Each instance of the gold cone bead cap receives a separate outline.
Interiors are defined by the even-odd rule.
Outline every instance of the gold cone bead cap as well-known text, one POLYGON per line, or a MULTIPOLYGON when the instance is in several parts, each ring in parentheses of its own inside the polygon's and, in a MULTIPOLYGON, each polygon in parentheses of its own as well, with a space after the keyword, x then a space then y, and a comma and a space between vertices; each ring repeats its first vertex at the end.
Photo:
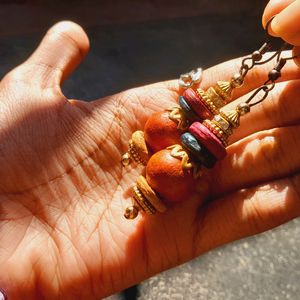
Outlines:
POLYGON ((214 88, 219 95, 226 101, 229 101, 231 98, 232 93, 233 89, 231 82, 225 81, 218 81, 214 88))
POLYGON ((229 111, 222 111, 221 110, 220 115, 230 123, 233 128, 235 128, 239 127, 240 123, 240 113, 236 110, 231 110, 229 111))

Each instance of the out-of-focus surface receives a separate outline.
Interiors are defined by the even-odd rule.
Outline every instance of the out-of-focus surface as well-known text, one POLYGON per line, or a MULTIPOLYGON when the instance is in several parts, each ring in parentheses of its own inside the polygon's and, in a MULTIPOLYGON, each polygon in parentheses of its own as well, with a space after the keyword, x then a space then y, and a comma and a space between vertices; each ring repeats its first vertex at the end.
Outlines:
MULTIPOLYGON (((0 1, 0 76, 4 75, 7 71, 24 60, 36 46, 46 29, 56 21, 66 19, 77 21, 86 29, 91 40, 91 50, 85 61, 64 85, 63 89, 67 96, 72 98, 93 99, 104 96, 129 88, 157 81, 175 78, 181 73, 197 66, 207 67, 228 59, 249 53, 261 44, 264 36, 260 19, 266 1, 225 1, 193 0, 181 1, 137 1, 44 1, 0 1)), ((140 284, 140 300, 157 299, 191 299, 232 300, 287 299, 298 300, 300 293, 300 220, 298 219, 270 232, 222 247, 182 266, 156 276, 140 284)), ((119 294, 108 299, 122 299, 119 294)))

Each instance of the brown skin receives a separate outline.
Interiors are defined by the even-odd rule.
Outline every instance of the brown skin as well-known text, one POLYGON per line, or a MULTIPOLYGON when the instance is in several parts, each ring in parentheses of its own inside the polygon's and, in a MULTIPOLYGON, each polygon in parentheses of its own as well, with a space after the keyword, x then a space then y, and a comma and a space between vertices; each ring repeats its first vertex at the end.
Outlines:
MULTIPOLYGON (((273 36, 280 37, 287 42, 291 44, 296 46, 293 51, 293 55, 300 55, 300 26, 299 22, 300 16, 300 0, 271 0, 266 7, 262 19, 263 25, 265 28, 267 23, 274 15, 275 17, 270 24, 269 31, 273 36)), ((300 57, 294 60, 296 61, 297 65, 300 66, 300 57)))
MULTIPOLYGON (((0 235, 1 239, 0 256, 0 287, 6 291, 10 300, 29 299, 98 299, 116 292, 166 269, 187 261, 211 249, 229 242, 273 228, 300 215, 300 157, 299 146, 300 112, 298 102, 300 95, 299 70, 291 60, 287 65, 281 80, 290 80, 277 86, 272 96, 243 119, 241 127, 232 138, 234 144, 228 148, 228 154, 202 182, 203 192, 201 197, 175 205, 164 214, 148 217, 140 216, 131 222, 123 218, 124 209, 130 201, 128 190, 141 172, 141 167, 122 168, 120 161, 122 153, 127 150, 128 141, 133 131, 143 128, 148 117, 154 112, 173 106, 179 95, 176 81, 159 83, 131 90, 89 103, 77 100, 69 100, 61 93, 60 84, 76 66, 88 50, 88 39, 80 27, 72 23, 60 23, 51 29, 33 56, 23 64, 8 74, 0 83, 0 164, 0 235), (201 206, 209 194, 211 201, 201 206)), ((205 89, 220 79, 229 79, 232 73, 236 71, 241 60, 237 59, 206 70, 201 87, 205 89)), ((262 83, 272 63, 250 72, 244 87, 236 91, 235 98, 241 96, 262 83)))

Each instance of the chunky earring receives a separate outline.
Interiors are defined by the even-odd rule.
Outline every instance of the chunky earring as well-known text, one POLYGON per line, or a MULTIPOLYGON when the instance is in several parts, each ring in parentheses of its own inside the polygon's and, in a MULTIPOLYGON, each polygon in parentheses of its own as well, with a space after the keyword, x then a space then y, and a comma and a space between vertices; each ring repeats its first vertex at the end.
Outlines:
MULTIPOLYGON (((146 177, 140 176, 133 188, 134 204, 126 209, 124 215, 128 220, 136 217, 140 211, 150 214, 166 211, 168 203, 181 202, 198 188, 197 180, 201 176, 203 167, 208 169, 214 167, 217 161, 223 159, 226 155, 226 148, 229 137, 240 124, 240 117, 250 112, 251 107, 263 101, 274 87, 276 81, 281 75, 281 71, 287 60, 294 58, 281 58, 282 51, 290 45, 284 43, 269 59, 263 60, 263 56, 272 46, 272 40, 268 38, 261 48, 242 60, 240 71, 227 82, 219 81, 212 87, 205 91, 199 88, 194 88, 201 80, 203 71, 199 68, 188 73, 180 76, 179 83, 185 90, 179 98, 179 106, 165 112, 152 114, 146 123, 144 132, 140 131, 134 132, 129 143, 129 150, 123 157, 122 164, 126 165, 131 159, 146 166, 146 177), (229 102, 234 89, 242 86, 245 77, 254 66, 264 64, 277 56, 277 63, 268 75, 268 80, 260 87, 243 103, 238 104, 236 108, 228 111, 221 108, 229 102)), ((268 29, 267 24, 266 33, 268 29)))

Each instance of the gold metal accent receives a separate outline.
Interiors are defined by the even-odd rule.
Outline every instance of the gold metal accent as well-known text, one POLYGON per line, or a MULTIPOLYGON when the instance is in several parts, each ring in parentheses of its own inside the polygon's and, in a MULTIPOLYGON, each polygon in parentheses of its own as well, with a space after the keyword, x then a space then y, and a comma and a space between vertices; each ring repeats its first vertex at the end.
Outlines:
POLYGON ((245 114, 250 112, 251 109, 249 104, 247 103, 239 103, 236 108, 236 109, 239 113, 241 116, 245 115, 245 114))
POLYGON ((210 120, 204 120, 203 123, 204 127, 205 126, 215 134, 223 144, 226 147, 228 144, 227 140, 228 138, 227 134, 223 131, 214 123, 210 120))
POLYGON ((168 147, 166 148, 169 150, 171 150, 170 154, 172 157, 181 159, 182 163, 182 167, 184 170, 188 170, 193 168, 193 166, 186 151, 183 149, 181 145, 176 144, 168 147))
POLYGON ((157 211, 161 212, 165 212, 167 208, 166 207, 162 201, 159 198, 153 189, 151 188, 146 179, 144 176, 139 176, 137 180, 136 185, 139 190, 142 194, 151 204, 157 211))
POLYGON ((206 92, 206 96, 210 99, 217 108, 219 108, 223 107, 226 103, 222 97, 218 94, 214 88, 215 87, 210 87, 206 92))
POLYGON ((237 73, 233 75, 230 82, 233 88, 238 88, 242 86, 244 82, 244 77, 239 73, 237 73))
POLYGON ((230 123, 232 127, 236 128, 239 127, 240 123, 240 113, 236 110, 231 110, 229 111, 220 111, 220 115, 224 118, 230 123))
POLYGON ((196 91, 198 95, 202 100, 203 98, 204 103, 211 112, 214 115, 218 113, 219 111, 217 107, 213 102, 210 97, 209 97, 205 91, 199 88, 196 91))
POLYGON ((215 115, 213 119, 210 121, 213 123, 223 132, 224 132, 227 137, 231 135, 232 133, 232 128, 230 123, 224 118, 219 114, 217 115, 215 115))
POLYGON ((188 154, 183 148, 181 145, 176 144, 166 148, 166 149, 171 150, 170 155, 175 158, 181 159, 182 161, 182 169, 185 170, 191 170, 193 178, 196 179, 197 179, 202 175, 202 171, 201 167, 197 164, 190 160, 190 158, 188 154))
POLYGON ((131 157, 129 153, 128 152, 124 154, 123 153, 122 159, 121 161, 123 166, 128 166, 131 162, 131 157))
POLYGON ((139 210, 139 208, 137 206, 133 205, 134 206, 127 207, 125 211, 124 216, 127 219, 134 219, 138 216, 139 210))
POLYGON ((135 131, 132 135, 131 139, 129 141, 129 148, 127 152, 128 153, 123 154, 122 159, 121 161, 123 166, 125 166, 129 165, 132 160, 139 164, 141 164, 146 165, 149 159, 149 155, 147 146, 144 138, 144 134, 143 131, 138 130, 140 131, 135 131))
POLYGON ((217 93, 227 102, 231 99, 231 95, 233 90, 233 86, 232 86, 231 82, 225 81, 218 81, 216 85, 214 87, 217 93))
POLYGON ((169 119, 176 123, 177 124, 177 128, 181 130, 187 130, 188 126, 189 128, 189 124, 188 120, 180 107, 175 107, 169 110, 169 119))
POLYGON ((146 199, 137 186, 134 186, 133 189, 133 196, 136 202, 140 207, 143 211, 150 215, 155 214, 156 210, 147 199, 146 199))

